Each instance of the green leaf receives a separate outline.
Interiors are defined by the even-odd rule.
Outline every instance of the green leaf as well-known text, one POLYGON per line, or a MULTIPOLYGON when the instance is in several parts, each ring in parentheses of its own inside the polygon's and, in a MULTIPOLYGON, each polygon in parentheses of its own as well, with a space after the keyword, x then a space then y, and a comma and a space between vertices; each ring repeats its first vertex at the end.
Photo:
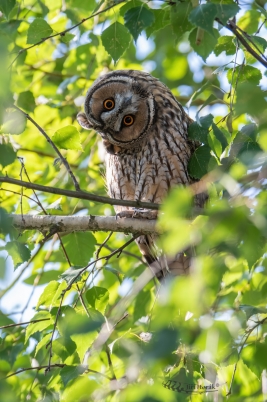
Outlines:
POLYGON ((241 128, 241 133, 248 137, 250 140, 255 141, 257 140, 258 128, 256 124, 252 123, 247 125, 246 125, 241 128))
POLYGON ((231 84, 232 82, 236 83, 236 82, 240 83, 245 82, 250 82, 256 85, 260 84, 259 83, 262 78, 262 74, 260 70, 254 67, 246 65, 240 65, 242 66, 238 66, 234 69, 229 69, 227 73, 228 82, 231 84))
POLYGON ((80 134, 77 129, 76 127, 70 125, 56 131, 52 137, 53 141, 59 148, 69 150, 83 150, 81 144, 80 134))
POLYGON ((53 280, 54 280, 58 279, 60 272, 56 270, 51 270, 47 271, 33 274, 27 278, 23 280, 23 282, 29 285, 31 285, 38 286, 43 285, 53 280), (36 283, 36 279, 39 275, 40 276, 40 280, 39 278, 38 283, 36 283))
POLYGON ((10 13, 14 7, 16 3, 16 0, 0 0, 0 11, 2 11, 6 18, 7 20, 10 13))
POLYGON ((69 357, 73 357, 74 354, 76 350, 76 345, 72 339, 68 337, 64 336, 65 337, 60 337, 53 341, 53 351, 64 363, 68 358, 70 361, 69 357))
POLYGON ((59 299, 61 295, 63 290, 67 287, 65 283, 65 282, 60 283, 55 281, 51 281, 45 288, 43 292, 39 298, 36 308, 38 308, 41 306, 49 307, 50 308, 53 306, 58 306, 60 303, 59 299))
POLYGON ((121 23, 115 22, 106 29, 103 32, 101 36, 102 42, 105 49, 110 55, 114 61, 115 64, 119 58, 120 58, 128 47, 131 41, 131 37, 128 31, 121 23))
POLYGON ((207 4, 200 5, 192 10, 189 16, 189 21, 198 27, 199 27, 206 31, 211 35, 214 36, 213 22, 217 14, 217 7, 215 4, 211 3, 207 3, 207 4))
POLYGON ((267 120, 266 116, 267 104, 264 93, 261 89, 250 82, 245 82, 237 86, 236 95, 237 93, 236 101, 235 110, 237 114, 247 113, 250 115, 255 116, 261 120, 265 121, 267 120))
POLYGON ((32 92, 30 91, 24 91, 26 92, 21 92, 18 97, 17 104, 19 107, 23 109, 27 112, 33 112, 35 108, 35 100, 32 92))
POLYGON ((68 285, 72 284, 72 283, 80 281, 80 276, 76 277, 84 270, 84 268, 76 267, 70 267, 69 269, 64 272, 64 273, 59 276, 66 281, 68 285), (77 277, 77 279, 73 280, 77 277))
POLYGON ((15 269, 24 262, 28 261, 29 260, 31 256, 31 252, 30 251, 26 246, 26 245, 17 241, 11 241, 6 244, 5 248, 9 255, 12 259, 13 260, 14 268, 15 269))
POLYGON ((77 334, 71 335, 71 338, 76 345, 76 350, 79 356, 81 364, 83 362, 84 356, 86 352, 90 347, 98 335, 98 333, 97 331, 93 331, 88 333, 77 334))
POLYGON ((213 121, 213 115, 210 114, 203 117, 201 117, 199 121, 201 123, 194 122, 189 126, 188 133, 188 137, 192 139, 193 140, 200 141, 201 143, 208 144, 208 131, 213 121))
POLYGON ((45 329, 51 325, 53 325, 53 321, 49 312, 47 311, 41 311, 34 315, 34 318, 33 316, 32 321, 37 320, 45 320, 34 323, 29 324, 26 329, 25 339, 25 343, 26 343, 30 336, 39 331, 41 331, 45 329))
POLYGON ((64 236, 62 240, 68 256, 72 264, 76 266, 83 266, 87 265, 91 258, 93 254, 96 243, 95 237, 89 232, 75 232, 64 236))
POLYGON ((66 387, 70 381, 78 377, 84 373, 86 371, 87 367, 86 365, 78 365, 76 366, 73 365, 69 366, 65 366, 60 372, 60 376, 62 381, 64 385, 64 387, 66 387))
POLYGON ((154 17, 154 22, 150 26, 146 28, 147 38, 149 38, 150 37, 152 33, 156 32, 162 29, 166 26, 170 24, 170 16, 168 11, 162 10, 149 10, 153 13, 154 17))
POLYGON ((204 61, 206 61, 207 57, 211 54, 215 47, 217 43, 217 39, 219 38, 219 34, 217 30, 213 28, 213 35, 207 34, 209 33, 204 33, 205 35, 202 41, 198 44, 196 40, 197 38, 197 28, 196 28, 190 33, 189 38, 190 44, 194 51, 201 56, 204 61))
POLYGON ((1 164, 3 168, 13 163, 16 159, 16 154, 13 149, 11 145, 7 144, 0 144, 0 166, 1 164))
POLYGON ((246 315, 246 319, 249 320, 250 317, 256 314, 267 314, 267 309, 265 308, 258 308, 254 306, 248 305, 240 305, 239 308, 243 311, 244 311, 246 315))
POLYGON ((245 31, 246 33, 251 34, 255 33, 257 31, 259 22, 261 15, 261 13, 259 11, 251 9, 251 10, 246 11, 244 15, 242 15, 238 21, 238 27, 245 31))
MULTIPOLYGON (((7 234, 10 232, 11 227, 12 223, 12 219, 9 217, 7 212, 4 208, 0 207, 0 233, 7 234)), ((0 156, 1 154, 1 144, 0 146, 0 156)))
POLYGON ((4 116, 4 123, 1 128, 1 133, 8 134, 13 134, 15 135, 23 133, 26 127, 26 117, 20 111, 16 110, 12 109, 14 110, 8 110, 6 114, 4 116))
POLYGON ((89 397, 99 386, 98 382, 96 380, 92 380, 90 379, 86 376, 81 376, 72 381, 65 387, 61 396, 62 401, 66 402, 83 401, 90 400, 89 397))
POLYGON ((43 39, 51 35, 53 31, 49 24, 43 19, 41 18, 35 18, 33 22, 31 24, 28 30, 27 41, 28 44, 34 44, 39 42, 43 39))
POLYGON ((86 292, 85 296, 90 306, 99 311, 103 314, 105 313, 105 310, 109 300, 109 294, 108 290, 102 287, 94 286, 86 292))
POLYGON ((216 160, 215 159, 210 153, 211 149, 207 146, 205 145, 198 148, 190 159, 188 166, 188 171, 190 175, 191 176, 195 178, 199 179, 201 178, 211 170, 217 166, 216 160))
POLYGON ((35 352, 35 356, 36 356, 39 350, 48 344, 51 338, 52 332, 47 334, 46 334, 36 346, 35 352))
POLYGON ((217 8, 217 12, 216 17, 224 24, 232 17, 233 17, 239 12, 240 8, 237 4, 224 4, 218 3, 220 4, 216 4, 217 8))
POLYGON ((222 147, 222 150, 223 152, 228 145, 228 142, 223 132, 218 128, 216 124, 212 123, 212 127, 214 135, 220 143, 222 147))
POLYGON ((192 5, 191 2, 179 2, 172 6, 171 9, 170 16, 172 29, 178 40, 186 31, 187 31, 191 30, 193 26, 192 25, 189 20, 188 17, 192 9, 192 5))
POLYGON ((136 41, 139 35, 142 31, 144 29, 152 25, 155 19, 154 14, 149 10, 143 6, 139 6, 141 7, 136 7, 132 8, 126 12, 124 16, 125 26, 128 28, 134 39, 136 41))
POLYGON ((66 44, 70 44, 68 43, 76 36, 70 33, 65 33, 65 34, 60 36, 61 43, 62 42, 66 44))
POLYGON ((231 55, 235 54, 236 50, 236 46, 234 42, 234 37, 232 36, 222 36, 218 38, 218 42, 216 46, 215 45, 214 53, 217 57, 218 56, 224 51, 225 51, 226 55, 231 55))

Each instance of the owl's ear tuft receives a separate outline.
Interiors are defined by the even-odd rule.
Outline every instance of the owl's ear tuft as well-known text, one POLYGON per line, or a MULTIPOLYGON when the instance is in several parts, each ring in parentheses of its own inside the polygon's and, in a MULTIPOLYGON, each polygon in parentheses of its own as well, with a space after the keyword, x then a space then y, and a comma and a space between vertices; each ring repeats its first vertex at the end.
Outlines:
POLYGON ((85 113, 81 112, 79 112, 77 116, 77 120, 80 125, 85 129, 87 130, 91 130, 93 127, 92 125, 88 120, 85 113))

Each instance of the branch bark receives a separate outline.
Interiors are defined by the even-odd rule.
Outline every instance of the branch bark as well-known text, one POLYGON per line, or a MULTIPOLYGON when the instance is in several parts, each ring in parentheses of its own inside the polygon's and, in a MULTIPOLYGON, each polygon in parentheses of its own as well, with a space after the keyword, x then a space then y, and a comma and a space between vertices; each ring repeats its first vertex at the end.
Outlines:
POLYGON ((139 219, 131 218, 116 219, 114 216, 69 216, 47 215, 39 215, 35 216, 31 215, 27 215, 11 214, 10 217, 12 218, 13 224, 16 228, 23 230, 38 230, 46 232, 47 231, 51 232, 56 229, 58 233, 63 233, 77 231, 110 231, 137 234, 147 234, 158 233, 156 226, 156 220, 139 219))
POLYGON ((54 187, 45 186, 10 178, 6 176, 0 176, 0 183, 7 183, 26 188, 39 191, 66 196, 72 198, 81 199, 95 202, 99 202, 104 204, 125 206, 127 207, 144 208, 158 210, 160 205, 150 202, 132 201, 115 199, 103 196, 99 196, 82 190, 76 191, 61 189, 54 187))

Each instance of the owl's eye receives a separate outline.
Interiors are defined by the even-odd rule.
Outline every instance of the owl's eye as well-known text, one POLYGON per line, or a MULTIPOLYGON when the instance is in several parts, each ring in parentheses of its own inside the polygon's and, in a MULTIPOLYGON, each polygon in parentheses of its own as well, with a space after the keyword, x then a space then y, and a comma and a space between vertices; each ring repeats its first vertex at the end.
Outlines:
POLYGON ((126 126, 131 126, 133 124, 134 120, 134 118, 130 115, 126 115, 123 120, 123 124, 126 126))
POLYGON ((114 108, 115 104, 114 100, 112 99, 109 99, 105 100, 103 104, 104 108, 108 110, 112 110, 114 108))

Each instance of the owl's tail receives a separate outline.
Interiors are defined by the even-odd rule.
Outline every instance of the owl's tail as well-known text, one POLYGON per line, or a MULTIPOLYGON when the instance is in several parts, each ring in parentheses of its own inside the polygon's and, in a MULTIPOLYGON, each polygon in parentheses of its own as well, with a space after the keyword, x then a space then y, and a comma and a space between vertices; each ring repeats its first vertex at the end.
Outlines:
POLYGON ((167 256, 161 252, 156 245, 156 236, 147 235, 145 236, 141 236, 136 239, 136 241, 143 256, 156 278, 157 277, 159 281, 161 281, 168 277, 186 275, 189 273, 190 265, 192 256, 189 249, 184 252, 180 252, 173 256, 167 256))

